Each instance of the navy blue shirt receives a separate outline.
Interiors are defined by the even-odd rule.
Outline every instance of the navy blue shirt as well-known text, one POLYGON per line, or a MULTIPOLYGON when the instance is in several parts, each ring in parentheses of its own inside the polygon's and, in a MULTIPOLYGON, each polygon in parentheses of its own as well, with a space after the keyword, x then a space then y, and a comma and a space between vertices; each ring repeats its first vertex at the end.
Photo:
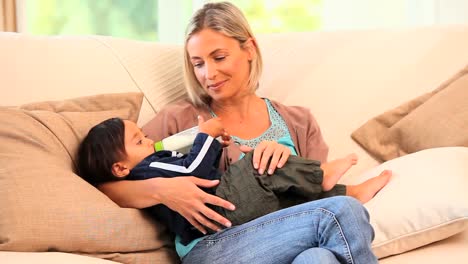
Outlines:
MULTIPOLYGON (((158 177, 162 177, 169 178, 183 176, 194 176, 205 179, 211 180, 220 179, 221 175, 218 169, 222 146, 220 142, 214 138, 204 133, 198 133, 195 139, 192 147, 189 153, 185 155, 174 151, 163 150, 155 152, 147 157, 130 171, 129 176, 125 179, 132 180, 141 180, 158 177)), ((166 224, 170 230, 181 237, 181 242, 185 245, 191 241, 204 235, 194 227, 181 215, 162 204, 160 204, 145 209, 156 219, 166 224)), ((203 189, 209 193, 214 194, 214 189, 203 189)))

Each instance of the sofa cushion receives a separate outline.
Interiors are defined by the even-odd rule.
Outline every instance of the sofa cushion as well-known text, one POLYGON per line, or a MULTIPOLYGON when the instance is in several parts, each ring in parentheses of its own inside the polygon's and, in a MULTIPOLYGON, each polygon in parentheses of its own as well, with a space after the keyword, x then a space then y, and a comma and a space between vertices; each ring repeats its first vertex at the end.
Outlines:
POLYGON ((108 118, 116 116, 136 121, 143 97, 141 93, 100 95, 53 102, 34 103, 14 108, 0 108, 0 195, 0 251, 54 251, 69 252, 90 255, 125 263, 167 263, 174 260, 174 251, 169 247, 173 244, 164 227, 146 216, 140 210, 121 208, 92 186, 83 180, 74 172, 77 148, 82 139, 92 126, 108 118))
POLYGON ((375 238, 373 242, 373 248, 376 255, 380 258, 405 252, 451 236, 460 232, 468 227, 468 201, 467 197, 468 185, 468 147, 444 147, 424 150, 385 162, 361 175, 355 180, 364 180, 376 175, 387 168, 393 171, 393 176, 390 182, 370 201, 364 205, 369 210, 371 223, 375 231, 375 238))
POLYGON ((372 119, 352 133, 352 137, 371 154, 377 158, 384 161, 410 153, 429 148, 448 146, 468 146, 468 93, 468 66, 432 92, 420 96, 372 119))

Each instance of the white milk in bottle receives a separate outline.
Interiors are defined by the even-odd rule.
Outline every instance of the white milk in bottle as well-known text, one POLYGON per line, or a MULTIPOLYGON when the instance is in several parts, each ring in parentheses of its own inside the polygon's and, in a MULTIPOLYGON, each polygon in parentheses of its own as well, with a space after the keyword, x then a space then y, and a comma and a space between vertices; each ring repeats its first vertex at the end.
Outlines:
POLYGON ((154 147, 156 151, 164 150, 168 150, 175 151, 185 154, 189 152, 192 146, 196 136, 199 132, 199 128, 200 127, 196 126, 189 129, 185 130, 173 135, 163 139, 163 140, 154 143, 154 147))

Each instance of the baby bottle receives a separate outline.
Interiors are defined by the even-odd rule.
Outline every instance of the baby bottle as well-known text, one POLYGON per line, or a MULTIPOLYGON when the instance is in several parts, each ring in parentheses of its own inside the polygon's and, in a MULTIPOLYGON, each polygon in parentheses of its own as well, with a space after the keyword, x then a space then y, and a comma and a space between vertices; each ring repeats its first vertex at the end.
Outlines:
POLYGON ((199 126, 193 127, 170 136, 160 141, 154 143, 154 147, 156 151, 165 150, 170 150, 179 152, 185 154, 189 152, 192 146, 196 136, 199 132, 199 126))

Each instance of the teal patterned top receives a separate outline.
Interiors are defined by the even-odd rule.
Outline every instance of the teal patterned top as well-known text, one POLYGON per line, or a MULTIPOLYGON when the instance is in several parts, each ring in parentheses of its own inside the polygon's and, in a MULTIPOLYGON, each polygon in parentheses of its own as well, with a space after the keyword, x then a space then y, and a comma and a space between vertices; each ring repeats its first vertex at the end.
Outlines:
MULTIPOLYGON (((270 101, 266 98, 264 98, 266 104, 268 109, 269 117, 271 124, 269 128, 260 136, 252 139, 243 139, 236 136, 232 136, 235 143, 239 145, 245 145, 254 148, 262 141, 275 141, 286 146, 290 148, 292 155, 297 155, 294 144, 290 135, 289 130, 284 120, 281 116, 272 105, 270 101)), ((210 109, 212 117, 216 117, 216 114, 210 109)))

